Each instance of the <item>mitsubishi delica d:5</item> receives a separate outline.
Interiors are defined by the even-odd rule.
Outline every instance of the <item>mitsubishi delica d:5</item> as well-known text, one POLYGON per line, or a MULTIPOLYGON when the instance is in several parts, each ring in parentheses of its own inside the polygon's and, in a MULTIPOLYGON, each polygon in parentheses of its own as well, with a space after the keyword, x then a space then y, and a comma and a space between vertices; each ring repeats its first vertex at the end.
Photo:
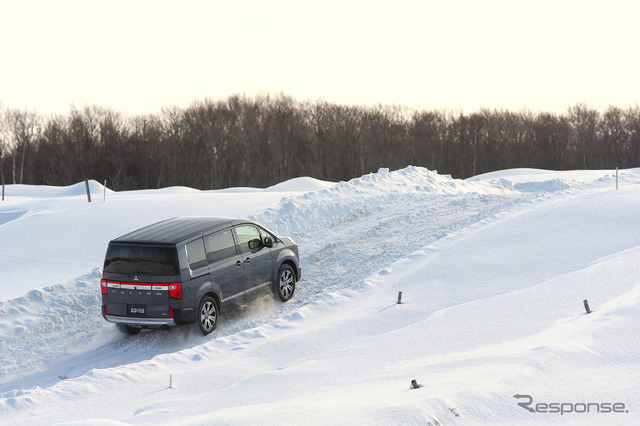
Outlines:
POLYGON ((103 317, 130 334, 137 334, 140 329, 193 323, 199 332, 206 335, 215 329, 221 311, 242 305, 271 291, 284 303, 292 297, 301 274, 297 245, 291 238, 278 236, 252 221, 222 218, 187 217, 169 219, 134 231, 111 241, 106 254, 101 282, 103 317))

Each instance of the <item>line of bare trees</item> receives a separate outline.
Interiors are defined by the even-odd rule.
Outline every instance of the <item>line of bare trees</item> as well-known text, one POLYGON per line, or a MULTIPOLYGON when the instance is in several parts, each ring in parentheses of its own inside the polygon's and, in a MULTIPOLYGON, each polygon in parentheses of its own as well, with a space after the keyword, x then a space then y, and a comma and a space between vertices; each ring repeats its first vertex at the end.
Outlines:
POLYGON ((397 106, 346 106, 323 101, 299 102, 285 95, 249 97, 233 96, 221 101, 203 100, 185 108, 169 107, 154 115, 127 116, 100 106, 72 107, 67 115, 41 116, 37 112, 11 109, 0 110, 0 173, 3 183, 69 185, 86 179, 107 180, 108 186, 116 190, 154 188, 179 185, 202 189, 213 189, 236 186, 264 187, 298 176, 310 176, 329 181, 347 180, 384 167, 395 169, 411 165, 422 166, 462 178, 490 171, 510 168, 583 169, 626 168, 640 166, 640 106, 621 108, 613 106, 602 112, 581 104, 570 107, 564 114, 521 112, 484 109, 474 113, 412 110, 397 106))

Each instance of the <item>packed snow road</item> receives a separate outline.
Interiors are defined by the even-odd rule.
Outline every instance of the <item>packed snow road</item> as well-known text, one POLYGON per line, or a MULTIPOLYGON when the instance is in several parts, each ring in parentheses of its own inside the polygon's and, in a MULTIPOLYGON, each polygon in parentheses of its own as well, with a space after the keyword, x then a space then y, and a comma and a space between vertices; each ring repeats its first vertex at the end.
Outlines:
MULTIPOLYGON (((99 281, 100 275, 99 265, 89 274, 66 284, 58 284, 34 290, 16 299, 0 302, 0 334, 2 341, 0 356, 1 377, 0 395, 34 387, 46 387, 62 379, 80 376, 92 369, 112 367, 151 358, 158 354, 174 352, 201 344, 203 340, 221 338, 273 321, 329 292, 337 292, 355 285, 374 272, 446 235, 510 209, 513 205, 531 201, 540 196, 508 191, 499 186, 452 180, 421 168, 410 168, 395 172, 382 171, 347 182, 342 182, 324 190, 283 198, 277 206, 255 213, 251 217, 279 234, 292 236, 299 244, 304 278, 299 284, 293 300, 283 305, 270 298, 265 298, 236 313, 223 317, 215 333, 205 338, 190 332, 188 328, 148 331, 134 337, 126 337, 118 333, 113 325, 105 322, 100 315, 99 281)), ((165 202, 170 203, 172 198, 164 197, 165 202)), ((213 208, 210 215, 217 215, 213 208)))

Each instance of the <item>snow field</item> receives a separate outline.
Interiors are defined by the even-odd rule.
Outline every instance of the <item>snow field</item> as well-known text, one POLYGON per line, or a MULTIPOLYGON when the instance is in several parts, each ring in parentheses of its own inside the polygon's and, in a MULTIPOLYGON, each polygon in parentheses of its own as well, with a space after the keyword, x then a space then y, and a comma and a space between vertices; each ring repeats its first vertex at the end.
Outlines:
MULTIPOLYGON (((20 282, 21 296, 0 303, 0 365, 8 365, 0 385, 0 417, 13 425, 37 418, 41 424, 78 421, 84 424, 247 424, 358 424, 597 423, 634 423, 640 412, 632 396, 638 393, 638 314, 640 287, 638 283, 640 174, 637 170, 623 172, 624 188, 612 192, 610 174, 507 171, 471 181, 456 181, 416 167, 396 171, 385 171, 335 185, 307 181, 290 183, 289 191, 312 183, 315 192, 254 190, 207 193, 178 189, 140 194, 111 194, 119 211, 130 212, 146 196, 145 205, 163 206, 165 214, 179 210, 220 211, 250 216, 278 233, 292 235, 299 244, 304 274, 292 302, 282 305, 268 298, 224 318, 214 335, 203 338, 181 329, 144 333, 130 338, 121 336, 99 316, 99 268, 106 246, 73 255, 69 262, 81 266, 83 256, 94 262, 89 274, 65 284, 40 287, 20 282), (629 414, 576 413, 563 415, 530 413, 517 405, 516 393, 532 395, 536 402, 625 402, 629 414), (588 299, 594 313, 586 316, 581 300, 588 299), (245 195, 225 204, 218 196, 245 195), (514 191, 518 183, 537 191, 514 191), (411 378, 420 382, 420 389, 410 389, 411 378), (398 290, 403 292, 403 304, 396 304, 398 290)), ((90 206, 94 240, 107 240, 163 215, 150 208, 113 218, 114 211, 90 206)), ((8 224, 28 229, 31 217, 64 215, 70 223, 88 217, 54 197, 44 206, 30 199, 7 207, 7 211, 28 210, 0 227, 4 239, 8 224)), ((69 232, 62 245, 73 246, 86 236, 69 232)), ((2 282, 10 265, 3 263, 2 282)))

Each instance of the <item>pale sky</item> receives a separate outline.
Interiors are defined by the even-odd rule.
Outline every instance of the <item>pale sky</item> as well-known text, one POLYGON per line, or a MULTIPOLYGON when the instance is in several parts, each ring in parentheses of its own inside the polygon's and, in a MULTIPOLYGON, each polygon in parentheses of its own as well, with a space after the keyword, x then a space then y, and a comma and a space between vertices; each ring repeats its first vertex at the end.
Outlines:
POLYGON ((205 98, 220 100, 234 94, 248 95, 285 93, 298 100, 322 100, 351 105, 393 104, 423 109, 461 110, 468 113, 482 108, 560 112, 580 102, 604 111, 609 105, 624 107, 640 104, 640 2, 636 0, 578 1, 549 0, 521 1, 450 0, 428 1, 331 1, 94 0, 0 0, 0 108, 36 109, 40 113, 68 113, 70 106, 102 105, 127 114, 154 113, 169 105, 183 107, 205 98))

